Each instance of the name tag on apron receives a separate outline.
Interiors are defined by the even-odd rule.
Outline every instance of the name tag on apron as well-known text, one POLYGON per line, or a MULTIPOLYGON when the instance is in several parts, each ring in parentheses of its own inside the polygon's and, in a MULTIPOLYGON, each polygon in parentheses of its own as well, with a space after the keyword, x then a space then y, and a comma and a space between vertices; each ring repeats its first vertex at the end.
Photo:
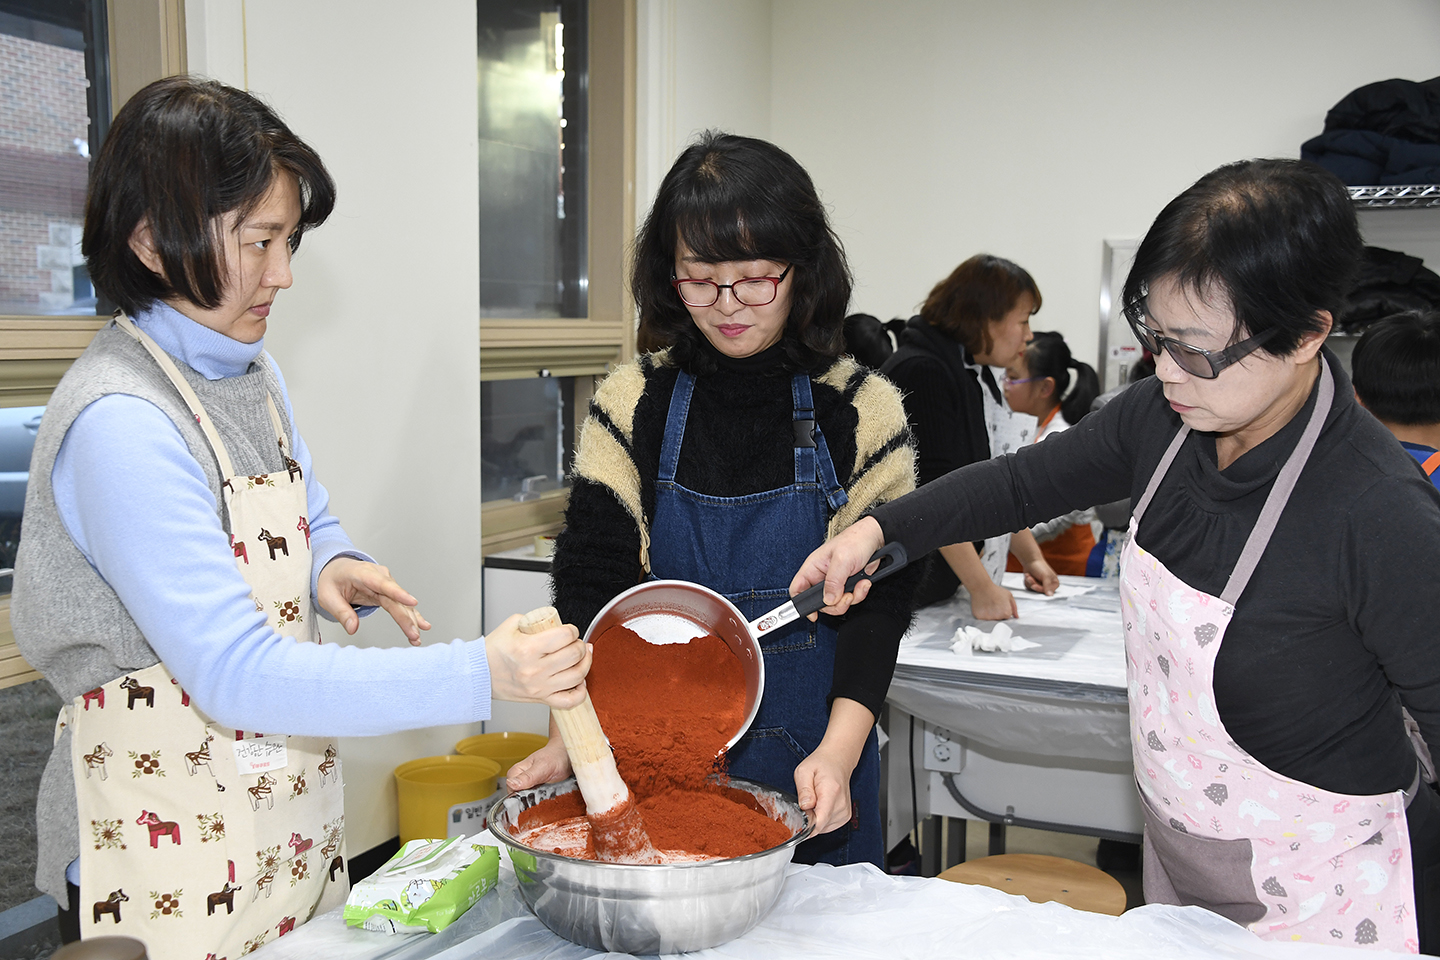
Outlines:
POLYGON ((287 738, 285 735, 272 735, 260 738, 236 741, 233 745, 233 752, 238 774, 242 776, 252 776, 286 767, 288 763, 287 738))

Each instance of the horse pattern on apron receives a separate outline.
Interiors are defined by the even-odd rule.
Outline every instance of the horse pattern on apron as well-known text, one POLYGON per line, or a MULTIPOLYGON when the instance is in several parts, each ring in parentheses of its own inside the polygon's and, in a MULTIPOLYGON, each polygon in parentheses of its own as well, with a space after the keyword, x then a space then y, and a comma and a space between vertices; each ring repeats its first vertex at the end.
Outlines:
POLYGON ((1322 428, 1334 395, 1333 375, 1322 362, 1318 401, 1300 441, 1280 472, 1220 598, 1188 586, 1135 541, 1140 519, 1190 430, 1183 426, 1168 448, 1135 509, 1121 565, 1121 595, 1128 664, 1130 717, 1135 769, 1146 819, 1144 883, 1146 902, 1202 905, 1242 924, 1265 939, 1307 941, 1418 953, 1410 844, 1405 811, 1420 779, 1409 790, 1368 796, 1338 794, 1280 775, 1246 753, 1229 735, 1218 714, 1214 692, 1215 661, 1238 600, 1255 569, 1322 428))
MULTIPOLYGON (((681 370, 672 393, 662 447, 650 546, 651 577, 697 582, 724 595, 750 620, 789 600, 789 581, 811 551, 825 541, 830 514, 848 502, 814 413, 810 378, 803 373, 792 377, 794 437, 794 482, 788 486, 740 497, 714 497, 689 490, 675 481, 694 384, 693 375, 681 370)), ((793 793, 795 767, 819 745, 830 719, 825 697, 832 683, 837 635, 830 624, 801 619, 769 634, 760 642, 766 670, 766 689, 753 725, 729 753, 729 774, 793 793)), ((870 862, 882 867, 883 846, 878 804, 879 776, 878 738, 872 727, 849 784, 855 816, 851 824, 807 841, 797 849, 796 862, 870 862)))
MULTIPOLYGON (((81 938, 121 934, 145 941, 151 960, 198 960, 242 956, 343 902, 349 890, 344 865, 343 779, 335 741, 321 738, 274 736, 222 727, 200 711, 162 663, 126 674, 78 697, 63 709, 56 727, 71 726, 81 845, 81 938)), ((192 389, 166 354, 123 315, 115 322, 144 345, 181 393, 210 443, 219 464, 235 563, 251 588, 257 610, 266 614, 274 630, 297 641, 320 642, 310 593, 311 565, 305 481, 288 447, 274 399, 266 397, 284 470, 260 476, 236 476, 227 450, 192 389)))

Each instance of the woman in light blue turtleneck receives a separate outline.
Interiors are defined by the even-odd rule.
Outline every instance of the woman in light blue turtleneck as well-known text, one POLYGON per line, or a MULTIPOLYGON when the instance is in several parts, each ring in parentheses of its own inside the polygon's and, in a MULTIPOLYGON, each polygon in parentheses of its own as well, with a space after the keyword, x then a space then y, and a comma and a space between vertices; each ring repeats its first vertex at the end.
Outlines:
POLYGON ((12 599, 12 624, 21 651, 66 700, 37 803, 40 853, 36 886, 60 901, 69 937, 120 934, 145 940, 150 958, 239 955, 343 901, 346 891, 342 773, 335 739, 485 719, 492 697, 573 706, 582 696, 589 655, 573 625, 522 637, 516 616, 488 637, 412 649, 365 649, 320 642, 320 616, 354 633, 361 615, 383 606, 415 646, 429 626, 411 595, 351 542, 330 510, 277 367, 262 347, 271 303, 292 281, 289 258, 306 230, 324 222, 334 205, 334 185, 319 158, 258 99, 223 84, 175 77, 145 87, 119 113, 94 164, 82 247, 96 287, 122 308, 64 377, 47 407, 36 441, 12 599))

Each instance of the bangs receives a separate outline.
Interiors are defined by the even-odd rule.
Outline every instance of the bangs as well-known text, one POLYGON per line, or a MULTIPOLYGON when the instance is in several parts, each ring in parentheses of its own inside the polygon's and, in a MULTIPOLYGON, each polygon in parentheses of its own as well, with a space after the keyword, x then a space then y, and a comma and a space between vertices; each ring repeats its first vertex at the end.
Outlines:
POLYGON ((741 210, 726 211, 697 205, 697 209, 682 212, 675 226, 677 242, 671 245, 678 251, 681 243, 690 251, 691 255, 706 263, 716 263, 770 259, 762 254, 741 210))

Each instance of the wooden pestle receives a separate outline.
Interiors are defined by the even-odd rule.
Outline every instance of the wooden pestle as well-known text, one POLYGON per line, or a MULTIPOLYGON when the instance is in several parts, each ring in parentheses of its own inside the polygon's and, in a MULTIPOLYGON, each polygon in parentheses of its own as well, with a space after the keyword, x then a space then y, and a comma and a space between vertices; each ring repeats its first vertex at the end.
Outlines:
MULTIPOLYGON (((610 862, 645 862, 655 855, 633 796, 617 770, 612 752, 587 691, 580 705, 564 709, 551 708, 551 715, 560 731, 579 788, 584 800, 598 859, 610 862)), ((518 629, 525 634, 534 634, 563 625, 557 611, 547 605, 522 616, 518 629)))

